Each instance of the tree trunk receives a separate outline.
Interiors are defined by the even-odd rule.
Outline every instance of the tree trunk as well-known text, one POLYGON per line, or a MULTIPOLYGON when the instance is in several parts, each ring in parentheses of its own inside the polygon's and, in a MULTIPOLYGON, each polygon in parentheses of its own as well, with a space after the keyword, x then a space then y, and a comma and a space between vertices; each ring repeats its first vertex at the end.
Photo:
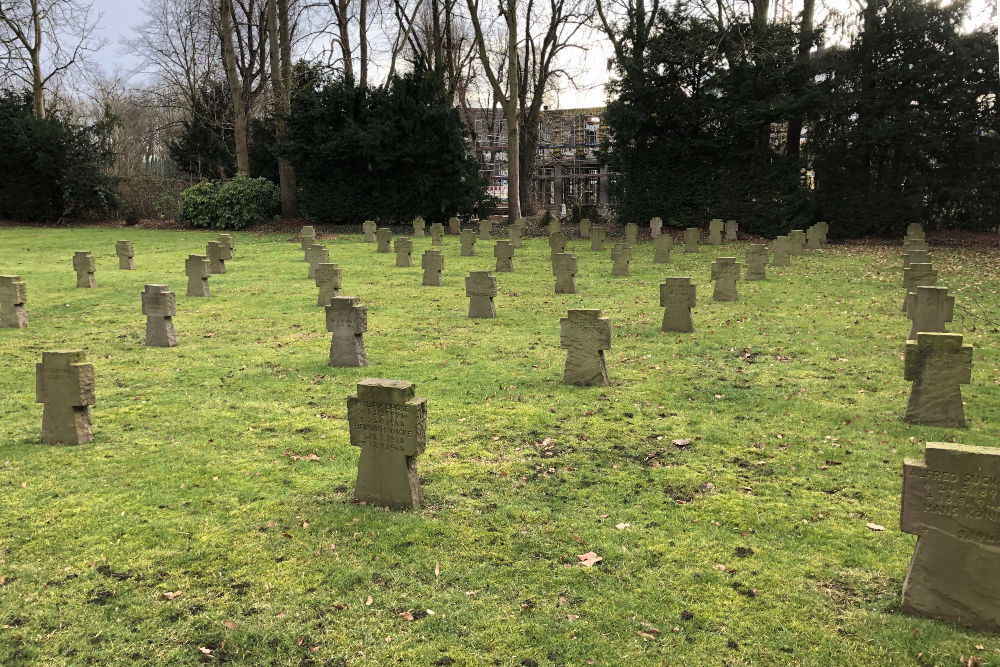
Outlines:
MULTIPOLYGON (((280 152, 282 138, 285 132, 287 117, 290 111, 290 82, 286 78, 287 67, 282 63, 284 50, 279 43, 284 35, 287 41, 287 30, 283 30, 279 33, 279 15, 278 0, 268 0, 268 31, 271 77, 274 100, 275 128, 276 141, 280 152)), ((297 190, 293 165, 289 159, 279 154, 277 158, 282 215, 286 219, 298 217, 297 200, 297 190)), ((282 0, 284 15, 280 17, 284 26, 287 26, 287 2, 282 0)))
POLYGON ((31 6, 34 36, 34 43, 30 51, 32 71, 33 112, 36 118, 45 119, 44 92, 44 83, 40 55, 41 51, 42 35, 41 17, 38 6, 37 0, 32 0, 31 6))
POLYGON ((519 84, 520 76, 518 50, 516 0, 508 0, 505 14, 508 30, 508 83, 509 89, 507 103, 504 107, 507 123, 508 143, 508 223, 513 225, 522 217, 520 205, 520 141, 519 84))
POLYGON ((359 87, 365 93, 367 88, 368 56, 368 44, 366 27, 367 17, 367 0, 359 0, 360 7, 359 12, 359 70, 360 74, 359 79, 359 87))
POLYGON ((520 198, 522 215, 534 215, 538 209, 538 200, 534 175, 535 171, 538 139, 538 130, 537 121, 532 119, 530 112, 524 119, 521 130, 520 153, 520 198))
POLYGON ((249 176, 248 127, 247 114, 237 68, 233 40, 232 11, 232 0, 220 0, 220 38, 222 45, 223 62, 227 81, 232 99, 234 114, 234 127, 237 167, 238 171, 249 176))
MULTIPOLYGON (((795 92, 801 96, 804 92, 808 72, 807 68, 810 58, 810 52, 813 45, 813 29, 815 0, 804 0, 800 34, 799 48, 797 57, 800 81, 795 92)), ((800 110, 789 117, 788 126, 786 148, 787 155, 797 157, 800 153, 800 139, 804 118, 804 112, 800 110)))

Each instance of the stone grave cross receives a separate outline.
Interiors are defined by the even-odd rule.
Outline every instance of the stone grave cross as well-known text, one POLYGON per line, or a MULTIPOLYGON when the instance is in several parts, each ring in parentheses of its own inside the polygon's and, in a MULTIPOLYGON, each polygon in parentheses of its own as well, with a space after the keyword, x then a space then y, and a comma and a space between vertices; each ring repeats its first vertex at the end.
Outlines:
POLYGON ((413 236, 416 238, 421 238, 425 236, 425 220, 421 217, 416 217, 413 221, 413 236))
POLYGON ((790 239, 786 236, 778 236, 773 244, 773 257, 771 263, 772 266, 786 267, 790 265, 790 239))
POLYGON ((965 427, 965 420, 960 385, 971 383, 972 357, 972 345, 962 345, 962 334, 918 332, 916 340, 907 340, 904 358, 904 379, 913 383, 904 418, 907 422, 934 426, 965 427))
POLYGON ((736 264, 735 257, 719 257, 711 264, 711 278, 714 282, 713 301, 736 301, 738 297, 737 286, 740 270, 740 266, 736 264))
POLYGON ((945 325, 953 319, 955 297, 947 294, 947 287, 920 285, 910 292, 907 304, 907 316, 911 321, 911 326, 908 336, 908 340, 916 340, 918 332, 945 332, 945 325))
POLYGON ((722 234, 724 227, 724 223, 722 219, 715 218, 717 219, 711 219, 709 223, 709 232, 707 241, 709 245, 722 245, 722 234))
POLYGON ((442 250, 436 249, 427 249, 423 255, 421 261, 423 272, 422 284, 425 286, 443 286, 442 273, 444 266, 444 255, 442 250))
MULTIPOLYGON (((206 244, 206 255, 209 261, 210 267, 211 274, 224 274, 226 271, 223 247, 217 242, 213 241, 206 244)), ((306 253, 308 259, 309 250, 307 248, 306 253)))
POLYGON ((116 243, 116 254, 118 258, 120 270, 135 270, 134 257, 134 248, 132 242, 125 240, 121 240, 116 243))
POLYGON ((592 251, 603 251, 606 238, 606 231, 604 228, 596 227, 592 227, 590 232, 591 248, 592 251))
POLYGON ((474 246, 476 241, 476 236, 474 231, 470 229, 465 229, 460 232, 460 239, 461 247, 460 256, 475 256, 474 246))
POLYGON ((612 276, 630 276, 630 262, 632 258, 632 247, 627 244, 619 243, 611 250, 611 257, 613 262, 612 271, 612 276))
POLYGON ((185 262, 185 273, 188 279, 186 295, 196 297, 210 297, 210 292, 208 279, 211 274, 209 259, 204 255, 197 255, 191 254, 185 262))
POLYGON ((590 385, 603 386, 609 383, 604 351, 611 349, 610 326, 610 319, 601 315, 601 309, 570 309, 566 318, 560 320, 560 333, 561 347, 568 349, 562 383, 576 385, 590 385))
POLYGON ((390 243, 392 236, 391 229, 385 227, 381 228, 378 228, 376 233, 377 245, 377 253, 387 254, 390 253, 390 243))
POLYGON ((902 303, 902 311, 906 314, 909 298, 911 292, 915 292, 917 287, 921 285, 928 286, 933 286, 937 284, 938 271, 934 269, 932 264, 928 262, 924 263, 919 263, 911 262, 909 266, 903 269, 903 285, 906 293, 902 303))
POLYGON ((766 280, 766 267, 768 260, 768 247, 762 244, 749 244, 745 252, 745 256, 747 267, 745 277, 746 281, 766 280))
POLYGON ((632 246, 638 245, 638 225, 635 223, 627 223, 625 226, 625 243, 632 246))
POLYGON ((73 265, 77 275, 76 288, 96 288, 96 283, 95 273, 96 267, 96 262, 90 251, 79 251, 74 254, 73 261, 73 265))
POLYGON ((670 252, 673 245, 673 238, 668 234, 659 234, 654 239, 654 263, 670 263, 670 252))
POLYGON ((553 263, 553 273, 556 277, 555 286, 555 294, 577 294, 575 276, 577 272, 577 259, 571 254, 562 252, 556 254, 553 263))
POLYGON ((28 324, 25 307, 26 297, 26 285, 21 279, 19 275, 0 275, 0 328, 25 328, 28 324))
POLYGON ((172 319, 176 314, 176 295, 167 285, 159 284, 147 284, 141 294, 142 313, 146 316, 146 332, 145 345, 152 347, 172 347, 177 345, 177 339, 172 319))
POLYGON ((513 264, 514 250, 510 241, 502 240, 495 243, 494 250, 494 255, 496 259, 496 265, 495 270, 498 272, 513 272, 513 264))
POLYGON ((375 222, 370 220, 364 221, 362 226, 364 235, 364 243, 376 243, 376 236, 377 226, 375 222))
POLYGON ((684 252, 687 253, 699 253, 699 248, 700 230, 697 228, 686 228, 683 235, 684 245, 685 243, 684 252))
POLYGON ((551 234, 548 239, 548 243, 550 248, 550 261, 554 261, 557 254, 565 252, 566 244, 566 237, 560 230, 551 234))
POLYGON ((479 221, 479 239, 487 241, 491 238, 492 221, 488 218, 479 221))
POLYGON ((308 247, 306 251, 307 255, 307 260, 309 264, 308 275, 309 278, 315 279, 316 266, 321 263, 325 263, 329 262, 329 253, 328 249, 325 245, 316 243, 308 247))
POLYGON ((367 365, 366 352, 362 335, 367 331, 367 315, 366 308, 357 296, 335 296, 330 299, 329 303, 325 306, 327 330, 332 333, 329 361, 329 366, 346 367, 359 367, 367 365))
POLYGON ((394 249, 396 256, 395 267, 412 267, 412 260, 413 240, 408 237, 396 237, 394 240, 394 249))
POLYGON ((79 350, 69 351, 43 351, 42 363, 36 363, 36 402, 44 404, 41 439, 45 444, 79 444, 92 441, 90 406, 95 403, 95 382, 93 365, 85 362, 85 353, 79 350))
POLYGON ((473 271, 466 279, 466 294, 470 298, 468 318, 495 318, 495 311, 494 298, 497 293, 497 278, 487 271, 473 271))
POLYGON ((678 332, 694 332, 691 309, 696 305, 696 285, 692 283, 690 277, 668 277, 665 283, 660 285, 660 304, 665 310, 661 330, 665 332, 671 331, 678 332))
POLYGON ((315 276, 315 281, 318 288, 318 293, 317 306, 324 306, 328 305, 333 297, 339 296, 339 292, 342 286, 342 272, 338 264, 334 263, 323 262, 316 265, 315 276))

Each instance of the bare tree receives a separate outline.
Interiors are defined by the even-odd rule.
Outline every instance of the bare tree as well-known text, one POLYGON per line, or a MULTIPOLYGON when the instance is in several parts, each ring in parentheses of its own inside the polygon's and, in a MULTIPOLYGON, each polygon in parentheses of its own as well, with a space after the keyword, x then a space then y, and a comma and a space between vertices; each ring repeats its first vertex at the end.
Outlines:
POLYGON ((480 17, 479 0, 466 0, 473 28, 481 66, 489 81, 494 95, 503 110, 507 128, 508 168, 508 221, 514 225, 521 217, 520 194, 520 137, 521 111, 520 104, 521 96, 519 87, 521 80, 518 53, 518 27, 517 0, 501 0, 499 8, 500 16, 506 25, 506 66, 506 90, 497 71, 492 64, 480 17))
POLYGON ((89 54, 101 48, 106 43, 94 34, 100 16, 92 14, 92 4, 81 0, 2 0, 0 4, 0 42, 6 51, 0 59, 5 79, 19 81, 31 88, 33 99, 33 114, 40 119, 45 117, 45 94, 53 80, 82 65, 89 54))
MULTIPOLYGON (((268 31, 272 88, 274 103, 275 133, 279 142, 285 133, 286 120, 291 111, 292 70, 291 65, 291 35, 287 0, 268 0, 268 31)), ((294 167, 286 157, 278 155, 278 165, 282 212, 283 218, 293 218, 298 216, 297 190, 294 167)))
MULTIPOLYGON (((457 11, 459 0, 426 0, 407 38, 406 58, 414 68, 441 73, 444 77, 449 97, 461 107, 468 110, 468 91, 475 74, 474 64, 477 53, 477 48, 470 22, 457 11)), ((403 16, 401 9, 397 9, 397 16, 403 16)), ((402 3, 398 0, 394 0, 399 8, 402 3)))

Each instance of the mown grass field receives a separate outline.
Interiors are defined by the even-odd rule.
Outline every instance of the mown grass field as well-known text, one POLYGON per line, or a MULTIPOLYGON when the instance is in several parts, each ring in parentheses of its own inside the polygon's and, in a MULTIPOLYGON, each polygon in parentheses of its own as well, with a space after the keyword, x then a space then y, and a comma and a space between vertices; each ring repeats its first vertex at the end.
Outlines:
POLYGON ((903 457, 920 457, 926 440, 994 446, 1000 443, 1000 324, 996 250, 933 249, 939 281, 957 295, 954 330, 975 347, 972 385, 965 386, 967 429, 909 426, 901 420, 909 390, 900 360, 909 323, 902 313, 900 246, 832 246, 770 271, 766 282, 740 282, 738 303, 712 303, 709 267, 714 256, 744 256, 741 242, 686 255, 676 248, 670 265, 654 265, 649 242, 636 248, 630 278, 611 278, 611 258, 574 239, 568 247, 579 259, 578 295, 555 295, 546 239, 529 239, 515 257, 515 274, 499 274, 496 320, 468 320, 464 276, 494 266, 491 243, 476 243, 477 257, 460 258, 458 237, 446 237, 444 287, 422 287, 419 259, 431 239, 415 239, 414 268, 402 269, 358 235, 323 237, 344 274, 342 295, 359 295, 368 308, 367 368, 328 367, 329 336, 301 248, 287 236, 236 233, 237 259, 211 281, 211 299, 185 297, 184 259, 216 236, 202 232, 8 227, 0 230, 0 274, 18 273, 27 282, 29 329, 0 329, 0 664, 239 663, 297 665, 790 665, 951 665, 974 654, 985 665, 1000 665, 1000 638, 898 613, 902 583, 915 539, 898 528, 903 457), (419 461, 426 506, 419 511, 395 512, 351 502, 358 452, 349 445, 345 398, 365 376, 410 380, 428 401, 428 449, 419 461), (94 443, 72 447, 40 445, 41 405, 34 402, 34 367, 44 349, 83 348, 95 366, 94 443), (563 386, 558 320, 572 307, 600 307, 612 320, 611 385, 600 389, 563 386), (166 282, 177 292, 177 348, 146 348, 139 296, 144 284, 166 282), (699 286, 694 335, 662 334, 657 285, 670 275, 691 276, 699 286), (76 289, 71 259, 75 250, 91 250, 97 259, 97 290, 76 289), (135 242, 136 271, 118 271, 113 245, 125 237, 135 242), (604 560, 586 569, 576 556, 593 550, 604 560))

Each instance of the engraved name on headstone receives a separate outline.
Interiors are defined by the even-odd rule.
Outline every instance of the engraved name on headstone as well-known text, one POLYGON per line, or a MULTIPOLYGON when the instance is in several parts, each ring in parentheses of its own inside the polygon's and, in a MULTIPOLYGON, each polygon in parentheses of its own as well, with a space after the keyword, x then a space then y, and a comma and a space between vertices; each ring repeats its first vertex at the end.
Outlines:
POLYGON ((962 334, 918 332, 915 340, 907 340, 904 358, 904 379, 913 382, 904 418, 907 422, 934 426, 965 427, 965 420, 960 385, 971 383, 972 357, 973 349, 971 345, 962 345, 962 334))
POLYGON ((342 272, 338 264, 334 263, 324 262, 316 265, 315 274, 315 281, 318 288, 318 293, 317 306, 324 306, 328 305, 333 297, 339 296, 339 292, 342 286, 342 272))
POLYGON ((336 296, 331 298, 325 307, 327 330, 332 333, 329 361, 329 366, 346 367, 360 367, 368 365, 363 335, 367 330, 367 312, 365 307, 357 296, 336 296))
POLYGON ((909 298, 907 302, 907 316, 911 321, 911 326, 907 338, 914 341, 918 332, 934 332, 941 333, 946 331, 946 323, 953 320, 955 296, 948 295, 947 287, 920 285, 909 292, 909 298))

